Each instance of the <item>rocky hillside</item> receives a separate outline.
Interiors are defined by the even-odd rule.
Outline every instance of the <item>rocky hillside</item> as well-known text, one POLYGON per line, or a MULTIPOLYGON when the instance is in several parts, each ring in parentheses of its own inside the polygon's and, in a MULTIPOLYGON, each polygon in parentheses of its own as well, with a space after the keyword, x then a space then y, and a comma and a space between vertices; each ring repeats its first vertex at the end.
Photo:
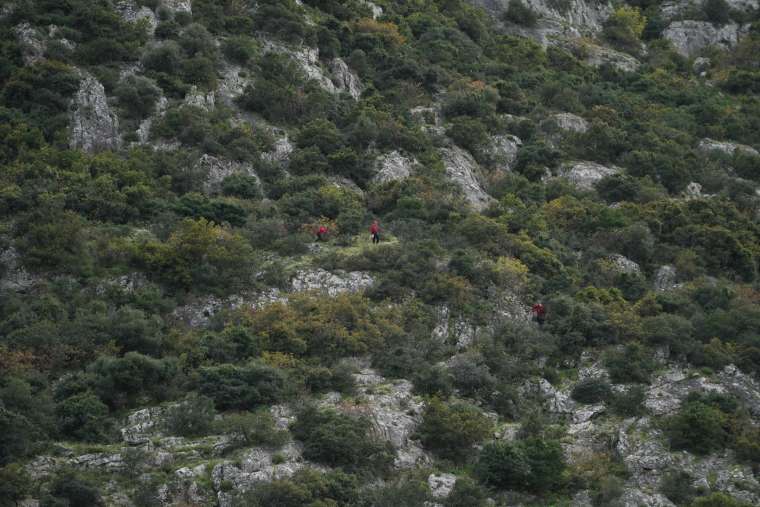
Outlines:
POLYGON ((0 13, 0 506, 284 506, 449 507, 506 506, 743 507, 760 504, 760 10, 758 0, 372 0, 4 0, 0 13), (369 226, 378 220, 380 244, 370 242, 369 226), (546 308, 545 323, 532 318, 537 302, 546 308))

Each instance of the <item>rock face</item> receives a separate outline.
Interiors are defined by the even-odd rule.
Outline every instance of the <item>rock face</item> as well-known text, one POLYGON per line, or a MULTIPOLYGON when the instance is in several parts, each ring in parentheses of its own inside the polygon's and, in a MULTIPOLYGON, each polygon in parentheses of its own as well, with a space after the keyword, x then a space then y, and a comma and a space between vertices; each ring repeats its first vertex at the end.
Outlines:
POLYGON ((487 155, 491 163, 495 165, 496 169, 505 172, 510 171, 514 165, 517 159, 518 152, 523 143, 521 139, 513 135, 497 135, 491 137, 489 146, 487 150, 487 155))
POLYGON ((31 65, 43 59, 46 48, 46 44, 42 35, 33 27, 28 23, 22 23, 14 28, 15 33, 20 47, 23 60, 26 65, 31 65))
POLYGON ((220 100, 228 106, 232 107, 234 104, 234 100, 238 98, 244 91, 250 80, 240 66, 236 65, 225 65, 221 72, 222 76, 218 83, 217 94, 220 100))
POLYGON ((562 166, 559 172, 559 176, 565 178, 572 184, 579 188, 587 190, 591 190, 597 182, 605 177, 619 173, 622 169, 615 167, 607 167, 597 163, 581 161, 567 163, 562 166))
POLYGON ((362 272, 330 272, 323 269, 317 269, 313 270, 302 270, 296 273, 291 283, 293 292, 298 292, 316 290, 321 291, 330 296, 335 296, 341 293, 348 292, 359 292, 368 288, 373 285, 374 280, 369 274, 362 272))
POLYGON ((199 90, 196 86, 192 86, 191 90, 186 95, 184 100, 185 104, 202 109, 208 112, 213 111, 215 107, 215 97, 214 92, 207 92, 205 93, 199 90))
POLYGON ((611 254, 607 258, 612 264, 619 273, 635 275, 641 274, 641 270, 639 265, 635 262, 622 255, 618 254, 611 254))
POLYGON ((0 251, 0 286, 0 290, 6 290, 20 292, 29 289, 37 283, 38 279, 27 272, 19 262, 19 255, 15 248, 12 246, 0 251))
POLYGON ((227 160, 205 154, 198 160, 194 168, 195 172, 205 175, 204 187, 204 191, 208 193, 216 193, 220 191, 221 185, 225 178, 233 175, 240 174, 253 177, 258 179, 252 165, 250 164, 227 160))
POLYGON ((708 138, 704 138, 699 142, 698 149, 704 153, 716 153, 731 156, 738 152, 748 155, 760 156, 760 152, 751 146, 725 141, 719 141, 708 138))
POLYGON ((448 497, 456 484, 457 478, 455 474, 443 473, 441 474, 431 474, 428 478, 427 482, 432 496, 437 499, 444 499, 448 497))
POLYGON ((466 348, 473 343, 477 329, 474 325, 466 321, 463 317, 452 315, 448 306, 440 306, 437 311, 438 315, 437 319, 437 323, 432 332, 432 337, 437 340, 444 343, 455 343, 459 350, 466 348))
MULTIPOLYGON (((697 12, 703 8, 707 0, 672 0, 661 3, 660 11, 664 19, 672 19, 686 15, 690 12, 697 12)), ((758 0, 726 0, 726 4, 730 9, 745 12, 749 12, 760 7, 758 0)))
POLYGON ((585 119, 572 113, 557 113, 549 117, 549 121, 552 122, 555 127, 561 131, 575 133, 584 133, 588 131, 589 125, 585 119))
POLYGON ((360 80, 356 74, 351 70, 343 59, 339 58, 335 58, 330 63, 330 68, 333 78, 333 82, 339 91, 347 93, 356 100, 361 96, 362 90, 362 85, 360 80))
POLYGON ((254 448, 247 451, 237 463, 226 461, 215 465, 211 474, 214 489, 221 492, 219 494, 220 506, 226 494, 221 491, 224 483, 229 483, 238 494, 248 491, 261 481, 269 481, 280 478, 288 478, 306 466, 301 456, 302 452, 300 446, 290 442, 277 451, 261 448, 254 448), (279 456, 280 462, 273 459, 275 453, 279 456))
POLYGON ((136 23, 144 20, 150 35, 153 35, 158 24, 158 19, 151 9, 145 6, 138 7, 134 0, 118 0, 114 6, 115 8, 125 21, 136 23))
POLYGON ((381 155, 376 160, 377 173, 372 180, 376 183, 385 183, 404 179, 411 176, 416 161, 404 156, 398 151, 394 151, 381 155))
POLYGON ((109 107, 103 85, 93 76, 87 73, 83 73, 79 89, 73 101, 70 114, 70 146, 92 153, 105 150, 117 150, 121 145, 121 139, 119 133, 119 124, 117 114, 109 107))
MULTIPOLYGON (((536 26, 530 29, 513 26, 509 26, 510 31, 516 31, 535 38, 543 42, 555 35, 568 35, 578 37, 582 35, 592 35, 597 33, 601 30, 603 22, 608 18, 612 11, 612 6, 610 2, 603 1, 571 0, 561 3, 550 0, 524 0, 524 4, 540 16, 536 26)), ((471 3, 482 7, 499 20, 508 9, 510 0, 471 0, 471 3)))
POLYGON ((662 36, 671 42, 679 53, 686 57, 694 57, 702 50, 710 46, 716 46, 722 49, 729 49, 736 45, 741 37, 747 32, 748 27, 733 23, 718 27, 708 22, 687 20, 673 22, 665 30, 662 36))
POLYGON ((306 77, 317 82, 324 90, 334 94, 340 92, 333 82, 324 72, 319 62, 319 49, 308 47, 290 48, 275 42, 268 40, 264 42, 264 50, 288 55, 297 63, 306 77))
POLYGON ((677 287, 677 272, 675 267, 670 265, 664 265, 659 268, 656 273, 654 279, 654 289, 657 291, 665 291, 673 289, 677 287))
POLYGON ((481 211, 488 207, 493 201, 492 197, 488 195, 482 187, 476 175, 479 171, 478 165, 470 153, 458 147, 454 146, 449 148, 445 148, 441 150, 441 154, 446 172, 447 176, 461 189, 466 199, 473 208, 477 211, 481 211))
POLYGON ((192 0, 160 0, 160 5, 172 12, 177 13, 181 12, 192 14, 192 0))

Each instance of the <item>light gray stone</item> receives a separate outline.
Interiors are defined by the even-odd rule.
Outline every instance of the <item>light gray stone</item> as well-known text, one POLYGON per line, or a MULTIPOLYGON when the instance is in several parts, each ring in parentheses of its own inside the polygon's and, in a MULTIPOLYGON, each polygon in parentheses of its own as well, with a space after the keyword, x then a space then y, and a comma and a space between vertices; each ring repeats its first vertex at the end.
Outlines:
POLYGON ((718 27, 706 21, 685 20, 672 22, 664 31, 662 36, 671 42, 676 50, 685 57, 691 57, 695 56, 704 49, 713 46, 723 49, 729 49, 735 46, 738 42, 748 31, 748 26, 733 23, 718 27))
POLYGON ((134 0, 119 0, 115 2, 114 6, 117 11, 125 21, 133 23, 144 22, 148 30, 149 35, 153 35, 158 24, 158 19, 151 9, 145 6, 138 7, 134 0))
POLYGON ((32 27, 29 23, 25 22, 14 27, 14 31, 16 35, 21 51, 22 57, 25 65, 31 65, 43 59, 46 48, 46 42, 44 37, 36 28, 32 27))
POLYGON ((456 484, 457 476, 449 473, 443 473, 439 474, 430 474, 427 480, 431 495, 437 499, 444 499, 448 497, 456 484))
POLYGON ((203 92, 198 89, 197 86, 192 86, 190 90, 186 95, 184 99, 184 103, 189 106, 196 107, 205 111, 210 112, 215 109, 215 97, 214 92, 203 92))
POLYGON ((121 142, 119 131, 119 122, 116 114, 109 106, 103 85, 93 76, 86 72, 81 72, 82 77, 79 89, 73 100, 70 113, 70 147, 92 153, 107 150, 115 150, 120 148, 121 142))
POLYGON ((611 262, 615 268, 619 273, 635 275, 641 274, 641 270, 639 265, 635 262, 620 254, 611 254, 606 258, 611 262))
POLYGON ((658 268, 654 278, 654 287, 656 291, 664 291, 671 290, 678 287, 677 278, 677 272, 675 267, 671 265, 665 265, 658 268))
POLYGON ((21 264, 19 255, 16 249, 12 246, 0 251, 0 266, 2 266, 0 273, 0 290, 6 290, 18 292, 22 292, 28 290, 39 282, 39 278, 29 273, 21 264))
POLYGON ((238 174, 252 177, 258 179, 252 164, 228 160, 206 154, 203 154, 194 167, 195 172, 205 175, 204 190, 207 193, 218 193, 225 178, 238 174))
POLYGON ((710 154, 715 153, 731 156, 735 154, 737 151, 747 155, 756 156, 760 156, 760 153, 754 148, 750 146, 727 141, 719 141, 708 138, 704 138, 699 142, 698 149, 704 153, 710 154))
POLYGON ((605 177, 619 173, 623 170, 617 167, 607 167, 594 162, 582 161, 564 163, 559 170, 559 176, 565 178, 572 184, 580 189, 589 190, 593 189, 594 185, 605 177))
POLYGON ((332 74, 334 84, 339 91, 346 93, 356 100, 361 96, 363 87, 359 78, 349 67, 345 61, 341 58, 335 58, 330 63, 330 70, 332 74))
POLYGON ((185 13, 192 14, 192 0, 161 0, 159 5, 165 8, 174 13, 185 13))
POLYGON ((496 135, 491 137, 489 145, 486 151, 489 162, 495 165, 496 169, 503 172, 510 172, 517 160, 518 152, 522 145, 521 139, 513 135, 496 135))
POLYGON ((478 174, 480 170, 476 162, 470 153, 456 146, 441 149, 441 154, 446 172, 447 176, 461 189, 465 198, 475 211, 482 211, 492 203, 494 199, 486 193, 478 179, 478 174))
POLYGON ((409 158, 394 150, 395 151, 378 156, 375 162, 377 170, 376 174, 373 179, 373 182, 382 184, 392 181, 402 180, 411 176, 414 167, 417 163, 416 160, 409 158))
POLYGON ((588 131, 589 126, 588 121, 581 117, 572 113, 558 113, 550 116, 549 119, 560 131, 575 133, 584 133, 588 131))
POLYGON ((291 287, 294 292, 310 291, 321 291, 332 297, 347 292, 354 293, 363 291, 372 286, 374 282, 373 277, 367 273, 361 272, 344 272, 340 271, 332 272, 320 268, 316 269, 307 269, 298 271, 291 282, 291 287))

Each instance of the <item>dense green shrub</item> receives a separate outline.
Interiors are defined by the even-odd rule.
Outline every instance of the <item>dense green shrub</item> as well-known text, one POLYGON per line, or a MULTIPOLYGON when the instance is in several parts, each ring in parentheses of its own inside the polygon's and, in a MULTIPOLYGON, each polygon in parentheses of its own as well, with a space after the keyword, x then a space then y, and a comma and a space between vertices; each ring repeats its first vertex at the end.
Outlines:
POLYGON ((319 472, 310 469, 306 469, 298 472, 292 477, 288 479, 280 479, 263 484, 244 496, 246 505, 265 507, 271 506, 290 507, 300 507, 306 505, 328 505, 343 506, 356 505, 359 495, 359 485, 356 477, 339 471, 319 472))
POLYGON ((274 403, 281 400, 287 395, 288 381, 284 374, 281 370, 257 362, 253 362, 245 366, 224 365, 211 367, 204 367, 199 370, 199 392, 213 400, 215 405, 219 410, 240 409, 245 410, 252 409, 264 404, 274 403))
POLYGON ((66 399, 56 405, 56 414, 60 430, 63 435, 72 439, 93 442, 101 441, 105 438, 108 431, 107 424, 108 408, 94 393, 81 393, 66 399))
POLYGON ((43 498, 41 505, 56 507, 60 505, 81 506, 89 505, 99 507, 105 505, 100 493, 94 485, 70 471, 63 471, 56 476, 51 485, 49 494, 43 498))
POLYGON ((247 412, 231 413, 225 414, 223 418, 214 422, 213 428, 220 433, 230 433, 239 436, 247 446, 265 446, 275 448, 282 446, 288 439, 288 435, 287 431, 277 429, 274 419, 268 409, 264 409, 253 412, 247 412))
POLYGON ((613 383, 627 383, 631 382, 640 383, 648 383, 651 374, 655 368, 655 364, 650 351, 645 347, 638 343, 632 343, 625 346, 624 350, 617 350, 608 352, 605 356, 605 363, 609 371, 610 377, 613 383))
POLYGON ((579 381, 573 388, 570 396, 575 400, 582 403, 591 404, 605 402, 609 399, 612 393, 609 384, 604 380, 596 378, 590 378, 579 381))
POLYGON ((562 473, 565 467, 562 450, 558 442, 532 438, 511 443, 507 442, 488 443, 481 452, 475 469, 478 478, 487 485, 503 489, 513 489, 540 492, 549 492, 558 488, 562 482, 562 473))
POLYGON ((310 406, 302 410, 291 427, 292 436, 304 443, 304 458, 335 467, 341 467, 347 470, 373 470, 379 472, 386 470, 393 462, 393 450, 389 443, 379 440, 372 435, 370 419, 363 417, 344 415, 330 409, 320 409, 310 406))
POLYGON ((195 395, 189 395, 186 399, 170 407, 167 412, 166 421, 167 426, 170 432, 175 435, 187 437, 191 437, 204 436, 210 432, 215 415, 214 401, 207 397, 195 395))
POLYGON ((731 442, 731 416, 736 408, 735 401, 719 396, 701 396, 697 393, 693 393, 683 402, 678 413, 666 419, 664 427, 674 449, 684 449, 699 454, 706 454, 727 447, 731 442))
POLYGON ((515 24, 527 27, 532 27, 536 24, 538 17, 536 13, 528 6, 520 0, 510 0, 508 8, 504 14, 504 20, 515 24))
POLYGON ((664 475, 660 482, 660 490, 666 497, 677 505, 690 505, 692 501, 697 495, 697 490, 694 486, 694 478, 686 472, 682 471, 671 471, 664 475))
POLYGON ((417 429, 417 435, 425 447, 448 459, 458 460, 471 453, 473 445, 479 443, 489 435, 492 425, 491 421, 477 408, 464 402, 445 403, 433 397, 428 403, 423 414, 423 419, 417 429))

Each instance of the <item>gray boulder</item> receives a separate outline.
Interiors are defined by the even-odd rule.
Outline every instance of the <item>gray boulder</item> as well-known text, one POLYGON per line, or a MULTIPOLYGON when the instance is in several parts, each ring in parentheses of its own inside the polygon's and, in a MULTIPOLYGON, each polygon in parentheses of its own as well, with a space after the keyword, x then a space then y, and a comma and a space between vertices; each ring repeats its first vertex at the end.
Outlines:
POLYGON ((695 56, 706 47, 714 46, 724 50, 734 47, 742 36, 748 32, 748 25, 740 25, 733 23, 722 26, 716 26, 711 23, 704 21, 685 20, 672 22, 662 34, 663 38, 669 40, 680 54, 688 58, 695 56))
POLYGON ((133 23, 144 22, 148 30, 149 35, 153 35, 158 24, 158 19, 152 10, 146 6, 138 7, 134 0, 119 0, 115 2, 114 6, 117 11, 125 21, 133 23))
POLYGON ((185 105, 196 107, 205 111, 210 112, 214 110, 215 106, 215 97, 214 92, 201 92, 196 86, 192 86, 190 90, 185 96, 184 101, 185 105))
POLYGON ((517 136, 505 134, 507 135, 499 135, 491 136, 489 145, 486 151, 489 162, 495 165, 496 169, 503 172, 509 172, 512 168, 517 160, 518 152, 523 143, 517 136))
POLYGON ((482 211, 492 203, 494 199, 486 193, 478 179, 479 167, 470 153, 456 146, 441 149, 441 154, 446 172, 447 176, 459 187, 468 203, 477 211, 482 211))
POLYGON ((618 254, 610 254, 607 258, 613 265, 617 272, 625 274, 636 275, 641 274, 641 270, 639 265, 635 262, 622 255, 618 254))
POLYGON ((198 160, 194 168, 194 172, 204 175, 205 178, 203 188, 206 193, 218 193, 225 178, 230 176, 239 174, 248 176, 258 178, 251 164, 223 159, 211 155, 205 154, 198 160))
POLYGON ((565 112, 563 113, 557 113, 550 116, 547 121, 552 126, 562 132, 579 133, 584 133, 588 131, 589 125, 588 121, 581 117, 572 113, 565 112))
POLYGON ((92 153, 107 150, 115 150, 121 147, 121 139, 119 133, 119 123, 117 115, 109 106, 103 85, 94 76, 83 71, 79 89, 73 100, 70 112, 70 147, 92 153))
POLYGON ((427 480, 431 495, 436 499, 444 499, 448 497, 456 484, 457 479, 456 475, 448 473, 442 473, 440 474, 430 474, 427 480))
POLYGON ((737 151, 744 154, 754 156, 760 156, 760 152, 751 146, 727 141, 719 141, 708 138, 703 138, 698 145, 698 150, 709 155, 715 153, 730 156, 734 155, 737 151))
POLYGON ((28 23, 22 23, 13 28, 16 35, 21 51, 22 57, 25 65, 31 65, 43 59, 46 48, 46 42, 44 36, 35 28, 28 23))
POLYGON ((595 184, 605 177, 620 173, 621 169, 617 167, 607 167, 594 162, 582 161, 569 162, 562 165, 559 171, 559 176, 565 178, 572 184, 580 189, 589 190, 593 189, 595 184))
MULTIPOLYGON (((684 16, 697 12, 703 8, 707 0, 669 0, 662 3, 660 7, 660 11, 663 18, 668 19, 682 18, 684 16)), ((757 0, 726 0, 727 6, 732 10, 743 12, 750 12, 758 8, 760 4, 757 0)))
POLYGON ((339 91, 346 93, 356 100, 361 96, 362 90, 363 87, 359 78, 349 67, 345 61, 341 58, 335 58, 330 63, 330 68, 333 78, 333 82, 339 91))
POLYGON ((674 289, 678 286, 677 279, 677 272, 675 267, 671 265, 665 265, 658 268, 654 278, 654 289, 657 291, 665 291, 674 289))
POLYGON ((165 8, 174 13, 185 13, 192 14, 192 0, 161 0, 159 5, 165 8))
POLYGON ((226 105, 230 107, 234 107, 234 102, 238 97, 242 95, 245 89, 250 83, 250 79, 244 70, 238 65, 225 64, 221 71, 221 78, 218 83, 217 90, 217 94, 220 100, 226 105))
POLYGON ((414 167, 417 163, 416 160, 408 158, 396 150, 379 156, 375 162, 377 168, 377 172, 373 179, 374 183, 384 183, 401 180, 411 176, 414 167))
POLYGON ((363 291, 370 287, 374 284, 374 278, 367 273, 358 271, 350 272, 337 271, 332 272, 319 268, 317 269, 306 269, 298 271, 293 278, 291 282, 291 287, 293 292, 311 291, 321 291, 332 297, 347 292, 354 293, 363 291))
POLYGON ((34 286, 39 280, 39 278, 30 274, 21 264, 17 250, 12 246, 0 251, 0 281, 0 290, 7 290, 11 291, 22 292, 34 286))

